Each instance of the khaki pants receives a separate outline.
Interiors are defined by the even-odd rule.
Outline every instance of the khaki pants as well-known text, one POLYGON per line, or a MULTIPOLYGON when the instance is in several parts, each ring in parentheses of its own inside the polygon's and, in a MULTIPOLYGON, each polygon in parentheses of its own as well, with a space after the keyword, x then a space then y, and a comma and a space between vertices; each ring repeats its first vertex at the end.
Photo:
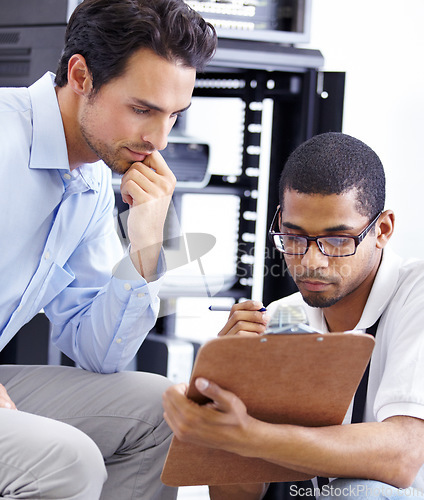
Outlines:
POLYGON ((19 410, 0 409, 0 497, 17 499, 96 500, 175 500, 178 490, 161 485, 160 475, 172 433, 162 418, 161 394, 171 382, 161 376, 139 372, 126 372, 106 375, 93 373, 70 367, 54 366, 25 366, 3 365, 0 369, 0 380, 19 410))

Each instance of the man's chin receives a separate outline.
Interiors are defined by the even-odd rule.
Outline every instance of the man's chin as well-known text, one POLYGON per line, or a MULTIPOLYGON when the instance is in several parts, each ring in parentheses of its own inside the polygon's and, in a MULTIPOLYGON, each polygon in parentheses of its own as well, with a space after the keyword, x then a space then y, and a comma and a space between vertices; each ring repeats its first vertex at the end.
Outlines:
POLYGON ((302 295, 303 299, 306 304, 311 307, 318 308, 325 308, 330 307, 339 301, 341 299, 338 297, 327 297, 323 295, 313 294, 315 295, 302 295))
POLYGON ((128 171, 132 164, 128 162, 124 162, 118 163, 117 162, 109 163, 105 162, 107 166, 111 169, 111 171, 117 174, 122 176, 123 175, 128 171))

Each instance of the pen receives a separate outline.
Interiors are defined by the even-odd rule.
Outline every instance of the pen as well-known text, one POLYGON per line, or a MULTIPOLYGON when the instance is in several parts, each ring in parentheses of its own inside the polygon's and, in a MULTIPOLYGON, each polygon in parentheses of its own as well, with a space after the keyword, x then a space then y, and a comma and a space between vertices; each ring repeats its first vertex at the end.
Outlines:
MULTIPOLYGON (((231 310, 231 306, 214 306, 210 305, 208 309, 211 311, 229 311, 231 310)), ((260 312, 265 312, 267 308, 263 307, 258 310, 260 312)))

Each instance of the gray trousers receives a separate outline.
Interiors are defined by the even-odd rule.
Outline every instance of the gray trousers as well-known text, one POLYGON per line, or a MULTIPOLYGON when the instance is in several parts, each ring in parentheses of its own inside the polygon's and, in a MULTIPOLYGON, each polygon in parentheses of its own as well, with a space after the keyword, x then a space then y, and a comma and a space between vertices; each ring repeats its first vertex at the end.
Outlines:
POLYGON ((0 380, 19 410, 0 408, 0 497, 16 499, 69 500, 175 500, 178 490, 164 486, 160 481, 160 475, 171 437, 171 432, 162 416, 161 394, 171 383, 163 377, 149 373, 129 372, 104 375, 64 366, 25 366, 3 365, 0 369, 0 380))

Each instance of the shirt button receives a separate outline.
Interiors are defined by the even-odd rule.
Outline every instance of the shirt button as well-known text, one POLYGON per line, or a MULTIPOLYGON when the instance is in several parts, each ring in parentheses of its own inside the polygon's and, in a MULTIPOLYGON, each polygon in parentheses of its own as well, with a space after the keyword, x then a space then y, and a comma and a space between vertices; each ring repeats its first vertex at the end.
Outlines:
POLYGON ((51 254, 50 253, 49 251, 46 251, 44 255, 44 259, 46 260, 50 259, 51 254))
POLYGON ((69 173, 65 173, 63 177, 67 180, 70 180, 71 179, 71 175, 69 173))
POLYGON ((124 289, 128 291, 131 290, 131 284, 129 283, 125 283, 124 285, 124 289))
POLYGON ((116 343, 119 344, 122 342, 122 338, 118 338, 117 340, 116 338, 116 343))
POLYGON ((137 296, 138 298, 142 298, 145 297, 145 293, 138 293, 137 296))

